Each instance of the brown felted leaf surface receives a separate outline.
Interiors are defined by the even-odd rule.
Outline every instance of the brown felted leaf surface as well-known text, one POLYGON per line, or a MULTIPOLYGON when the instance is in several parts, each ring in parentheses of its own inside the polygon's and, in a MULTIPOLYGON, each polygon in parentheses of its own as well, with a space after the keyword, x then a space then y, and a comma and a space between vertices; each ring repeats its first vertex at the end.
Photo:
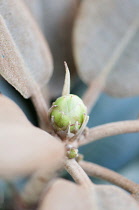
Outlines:
POLYGON ((16 104, 9 99, 3 96, 0 96, 0 176, 4 178, 9 178, 16 176, 22 176, 27 175, 33 172, 38 169, 45 169, 49 171, 55 170, 63 164, 64 152, 64 145, 46 132, 42 131, 42 130, 31 125, 16 104))
POLYGON ((69 1, 61 0, 42 0, 43 2, 43 12, 44 16, 45 32, 54 60, 54 70, 52 78, 49 83, 50 91, 51 96, 54 97, 61 95, 61 93, 64 82, 65 71, 64 66, 64 61, 66 61, 69 67, 71 74, 72 79, 75 72, 75 67, 73 62, 72 49, 71 37, 74 18, 75 17, 78 6, 80 0, 67 0, 69 1))
POLYGON ((32 92, 32 81, 29 80, 28 69, 27 69, 23 60, 18 50, 17 49, 15 44, 5 23, 5 22, 1 15, 0 18, 0 74, 10 83, 26 98, 30 97, 32 92))
POLYGON ((139 94, 139 86, 138 82, 139 74, 138 68, 139 69, 138 57, 139 49, 139 18, 138 14, 139 8, 139 1, 137 0, 130 1, 130 0, 87 0, 82 2, 74 25, 73 42, 74 54, 77 67, 79 74, 81 78, 85 83, 89 83, 105 69, 111 65, 111 71, 106 82, 105 91, 109 94, 113 96, 120 97, 125 97, 137 95, 139 94), (116 60, 113 63, 113 56, 117 56, 116 60))
MULTIPOLYGON (((0 0, 0 13, 3 17, 9 30, 12 37, 16 45, 16 46, 22 57, 26 66, 27 66, 29 75, 30 75, 30 82, 31 84, 33 80, 35 82, 41 87, 43 87, 49 80, 52 73, 52 60, 50 52, 48 46, 43 37, 29 11, 21 0, 18 1, 14 0, 0 0)), ((17 88, 15 84, 11 82, 12 85, 16 88, 17 88)), ((18 75, 20 71, 20 67, 17 72, 17 76, 18 75)), ((9 70, 9 76, 11 71, 9 68, 7 71, 9 70)), ((3 75, 7 80, 7 75, 3 75)), ((27 76, 25 71, 23 75, 27 76)), ((16 79, 16 74, 14 74, 14 75, 16 79)), ((20 91, 22 95, 22 91, 20 90, 20 91)))
POLYGON ((117 187, 113 186, 104 186, 106 185, 95 186, 94 189, 87 189, 68 181, 62 180, 56 180, 49 189, 44 198, 39 209, 40 210, 60 210, 64 209, 69 210, 78 210, 76 209, 85 210, 134 210, 138 210, 139 208, 139 207, 135 200, 129 195, 124 191, 117 187))

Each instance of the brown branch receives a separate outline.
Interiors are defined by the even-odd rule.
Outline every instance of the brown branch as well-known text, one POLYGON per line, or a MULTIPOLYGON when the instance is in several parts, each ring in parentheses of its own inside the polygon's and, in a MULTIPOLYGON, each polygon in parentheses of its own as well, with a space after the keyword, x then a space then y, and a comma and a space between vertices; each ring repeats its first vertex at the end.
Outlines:
POLYGON ((90 176, 96 177, 107 181, 112 183, 124 189, 132 194, 137 195, 139 194, 139 185, 131 181, 119 174, 111 170, 106 168, 93 163, 88 162, 84 161, 80 161, 82 162, 79 162, 80 166, 84 169, 86 173, 90 176))
POLYGON ((66 159, 65 164, 65 168, 67 171, 72 177, 76 183, 81 185, 87 188, 89 187, 89 188, 91 187, 92 189, 93 185, 93 184, 87 175, 84 171, 76 161, 75 159, 66 159))
POLYGON ((80 141, 79 142, 79 146, 90 143, 91 142, 110 136, 118 135, 121 134, 130 133, 134 133, 139 132, 139 120, 132 120, 130 121, 122 121, 111 123, 106 124, 94 127, 95 128, 88 129, 88 132, 84 138, 80 141))
POLYGON ((44 98, 41 90, 37 84, 34 84, 34 93, 33 91, 32 96, 31 98, 36 110, 39 120, 39 124, 42 129, 48 131, 50 130, 49 126, 48 113, 48 108, 47 101, 45 101, 45 98, 44 98))

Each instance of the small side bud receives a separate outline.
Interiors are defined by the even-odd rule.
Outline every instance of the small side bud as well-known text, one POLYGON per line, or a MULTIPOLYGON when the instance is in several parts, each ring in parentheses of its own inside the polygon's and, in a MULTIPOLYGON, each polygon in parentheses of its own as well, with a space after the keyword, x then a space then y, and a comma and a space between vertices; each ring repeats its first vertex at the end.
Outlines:
POLYGON ((74 147, 72 147, 68 149, 67 152, 67 157, 70 159, 77 158, 78 156, 78 149, 74 147))

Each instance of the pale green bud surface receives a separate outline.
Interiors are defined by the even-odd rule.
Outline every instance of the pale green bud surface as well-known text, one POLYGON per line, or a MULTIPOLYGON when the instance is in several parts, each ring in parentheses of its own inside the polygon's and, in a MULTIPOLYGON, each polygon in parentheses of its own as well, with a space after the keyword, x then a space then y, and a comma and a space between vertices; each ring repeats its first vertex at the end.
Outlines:
POLYGON ((53 104, 52 108, 51 109, 50 117, 51 119, 53 118, 52 126, 53 126, 55 130, 60 131, 58 130, 63 130, 63 131, 67 129, 70 124, 70 132, 72 133, 76 133, 80 128, 81 127, 87 113, 87 109, 82 100, 77 96, 72 94, 68 94, 58 98, 53 104))
POLYGON ((74 148, 72 148, 68 151, 67 152, 67 156, 70 160, 71 159, 78 157, 78 149, 74 148))

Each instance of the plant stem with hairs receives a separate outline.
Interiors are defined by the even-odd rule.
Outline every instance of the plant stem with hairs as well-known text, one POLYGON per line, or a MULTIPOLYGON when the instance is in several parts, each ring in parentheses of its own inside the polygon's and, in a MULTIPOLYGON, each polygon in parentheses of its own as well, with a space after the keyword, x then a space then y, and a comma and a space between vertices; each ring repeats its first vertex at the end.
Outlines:
POLYGON ((85 172, 78 163, 77 163, 75 159, 66 159, 65 162, 65 168, 67 171, 72 177, 76 183, 88 188, 88 187, 92 187, 93 184, 85 172))
POLYGON ((130 120, 128 121, 121 121, 112 123, 108 123, 103 125, 97 126, 93 128, 88 129, 87 134, 80 142, 79 140, 79 146, 81 146, 103 138, 116 135, 128 133, 134 133, 139 132, 139 120, 130 120))
POLYGON ((106 168, 90 162, 84 161, 80 161, 79 163, 80 165, 89 176, 91 176, 99 178, 103 180, 105 180, 114 184, 124 189, 134 195, 139 193, 139 185, 117 173, 111 170, 106 168))

